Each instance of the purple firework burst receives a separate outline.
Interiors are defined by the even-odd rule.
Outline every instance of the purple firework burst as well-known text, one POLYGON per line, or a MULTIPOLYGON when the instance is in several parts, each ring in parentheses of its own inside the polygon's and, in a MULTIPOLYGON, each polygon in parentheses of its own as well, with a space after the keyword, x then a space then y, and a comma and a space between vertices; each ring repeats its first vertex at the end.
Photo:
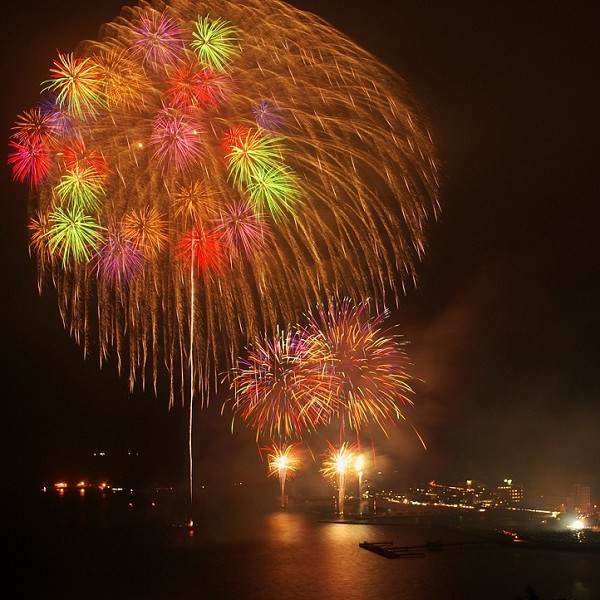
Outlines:
POLYGON ((112 224, 107 230, 102 244, 93 261, 93 267, 99 275, 103 275, 110 283, 122 284, 131 281, 142 269, 145 261, 143 252, 136 246, 134 240, 126 234, 121 224, 112 224))
POLYGON ((185 38, 182 27, 177 20, 167 15, 166 12, 147 11, 140 13, 139 24, 133 29, 131 41, 131 45, 134 55, 141 57, 143 64, 156 69, 157 67, 175 64, 182 57, 185 46, 185 38))
POLYGON ((179 171, 188 170, 197 163, 202 154, 203 149, 201 136, 203 132, 199 124, 192 116, 173 108, 163 108, 157 114, 153 121, 153 129, 150 142, 155 149, 153 157, 160 163, 164 171, 172 169, 179 171))
POLYGON ((223 208, 216 222, 215 230, 220 233, 225 244, 239 254, 249 257, 256 251, 261 249, 272 236, 272 232, 263 214, 256 213, 253 204, 246 200, 240 200, 223 208))

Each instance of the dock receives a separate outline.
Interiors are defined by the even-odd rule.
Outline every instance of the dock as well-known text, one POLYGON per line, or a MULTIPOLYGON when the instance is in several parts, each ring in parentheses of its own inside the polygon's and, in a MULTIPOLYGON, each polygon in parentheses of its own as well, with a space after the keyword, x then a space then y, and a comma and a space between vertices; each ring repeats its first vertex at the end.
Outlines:
POLYGON ((390 559, 407 558, 417 558, 426 556, 424 552, 419 552, 411 551, 411 548, 407 547, 398 547, 393 545, 393 542, 383 541, 385 542, 369 542, 366 541, 359 543, 359 548, 360 547, 390 559))
POLYGON ((405 546, 395 546, 392 541, 372 542, 360 542, 358 546, 387 558, 413 558, 425 556, 425 551, 431 552, 440 551, 445 547, 460 547, 472 545, 480 545, 487 542, 484 540, 457 542, 443 543, 439 540, 426 541, 424 544, 405 546))

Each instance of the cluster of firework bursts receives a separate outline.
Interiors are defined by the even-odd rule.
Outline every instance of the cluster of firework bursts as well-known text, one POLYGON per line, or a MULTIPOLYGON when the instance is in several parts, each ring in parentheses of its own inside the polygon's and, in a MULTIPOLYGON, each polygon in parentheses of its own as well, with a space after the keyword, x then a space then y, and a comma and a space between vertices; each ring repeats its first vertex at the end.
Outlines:
POLYGON ((197 377, 192 386, 202 387, 221 366, 231 367, 244 344, 261 331, 275 331, 278 322, 293 323, 307 307, 333 296, 383 299, 397 284, 414 278, 414 261, 423 252, 426 221, 437 209, 437 185, 432 143, 401 81, 392 72, 318 18, 276 0, 235 2, 176 1, 125 7, 119 17, 102 27, 99 41, 82 42, 74 53, 59 53, 42 88, 41 104, 19 115, 11 136, 9 160, 15 178, 31 187, 30 244, 38 262, 40 288, 48 282, 57 287, 60 312, 66 327, 87 351, 98 349, 102 360, 116 350, 119 366, 128 372, 132 387, 137 378, 155 378, 164 363, 173 391, 181 390, 192 346, 197 377))
POLYGON ((249 346, 247 355, 232 372, 231 383, 234 400, 233 409, 256 433, 257 438, 302 439, 307 434, 312 434, 319 425, 327 425, 338 418, 342 437, 348 428, 358 435, 365 426, 375 425, 385 432, 387 426, 402 418, 401 405, 413 404, 408 396, 412 393, 406 368, 408 363, 400 337, 382 328, 385 313, 370 317, 366 303, 355 306, 348 300, 340 304, 332 302, 308 314, 308 325, 285 332, 280 330, 274 338, 263 336, 249 346))
MULTIPOLYGON (((273 338, 262 337, 249 347, 247 357, 239 361, 231 376, 234 419, 237 415, 255 431, 257 441, 262 438, 280 440, 268 449, 270 474, 279 474, 283 502, 286 477, 297 469, 298 463, 293 458, 299 441, 312 436, 320 426, 339 425, 340 441, 351 432, 359 443, 361 431, 373 427, 386 433, 386 428, 405 418, 401 410, 403 406, 412 405, 410 379, 406 369, 408 362, 399 336, 383 328, 386 312, 371 316, 366 302, 355 306, 348 300, 341 303, 331 302, 306 315, 308 324, 286 332, 281 331, 273 338)), ((337 480, 339 495, 339 512, 343 512, 343 500, 346 475, 356 459, 357 447, 342 440, 339 449, 330 443, 322 474, 337 480)))
POLYGON ((119 17, 102 27, 98 41, 82 42, 73 53, 59 52, 42 87, 41 103, 19 115, 10 140, 9 162, 15 179, 30 185, 30 247, 37 259, 40 291, 48 284, 55 285, 63 324, 88 353, 96 350, 101 363, 113 352, 131 384, 151 380, 156 392, 159 370, 167 371, 171 404, 189 382, 190 458, 192 401, 196 391, 207 392, 221 369, 233 369, 242 348, 252 341, 247 357, 233 377, 234 410, 263 436, 283 441, 298 438, 335 417, 356 434, 370 422, 382 429, 402 415, 398 406, 407 402, 408 387, 402 352, 394 339, 380 334, 380 318, 364 318, 363 298, 372 298, 379 307, 415 276, 415 262, 423 255, 426 223, 438 211, 436 167, 432 142, 402 81, 394 73, 320 19, 277 0, 173 0, 167 3, 158 0, 123 9, 119 17), (310 315, 306 327, 283 333, 277 324, 298 322, 307 308, 342 296, 353 299, 338 309, 333 302, 310 315))

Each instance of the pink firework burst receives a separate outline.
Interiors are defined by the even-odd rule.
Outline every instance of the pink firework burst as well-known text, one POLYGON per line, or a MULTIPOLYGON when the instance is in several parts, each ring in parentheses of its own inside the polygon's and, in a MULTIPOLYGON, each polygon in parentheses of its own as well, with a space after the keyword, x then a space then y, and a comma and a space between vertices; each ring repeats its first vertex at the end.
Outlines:
POLYGON ((153 157, 162 165, 163 171, 173 169, 179 171, 190 170, 199 160, 203 153, 202 138, 203 131, 200 125, 192 116, 173 108, 163 108, 157 114, 153 121, 153 129, 150 142, 155 149, 153 157))
POLYGON ((226 263, 225 246, 221 238, 221 234, 214 229, 206 226, 201 223, 196 223, 192 229, 185 233, 176 246, 177 258, 183 260, 186 265, 193 265, 198 271, 203 273, 209 271, 221 272, 226 263))
POLYGON ((52 157, 48 146, 38 139, 21 141, 14 139, 9 142, 10 151, 8 157, 8 165, 12 167, 13 179, 20 182, 28 182, 31 188, 37 188, 47 178, 50 173, 52 162, 52 157))
POLYGON ((272 238, 272 232, 269 224, 264 215, 256 212, 252 203, 246 200, 240 200, 223 208, 216 222, 215 230, 220 233, 225 244, 239 254, 248 257, 263 248, 268 240, 272 238))
POLYGON ((134 55, 139 56, 144 64, 156 68, 163 65, 172 65, 182 58, 185 47, 185 36, 181 25, 178 20, 171 17, 164 11, 160 13, 152 10, 140 14, 138 25, 132 29, 131 45, 134 55))
POLYGON ((136 247, 133 239, 126 233, 121 224, 113 223, 105 233, 103 242, 92 261, 93 267, 98 274, 105 277, 109 283, 120 284, 125 284, 132 280, 142 269, 144 265, 144 256, 142 251, 136 247))

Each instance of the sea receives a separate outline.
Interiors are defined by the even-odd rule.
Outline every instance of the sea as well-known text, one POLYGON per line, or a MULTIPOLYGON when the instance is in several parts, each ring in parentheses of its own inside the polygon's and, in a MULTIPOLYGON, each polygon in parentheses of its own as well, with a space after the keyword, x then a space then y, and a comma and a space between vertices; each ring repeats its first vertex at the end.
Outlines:
POLYGON ((456 527, 456 523, 425 514, 394 518, 382 516, 348 522, 334 515, 327 505, 302 500, 282 509, 275 500, 261 503, 220 498, 201 508, 191 527, 190 518, 166 493, 141 494, 128 490, 106 493, 72 490, 61 493, 50 490, 21 498, 4 511, 3 543, 6 549, 1 563, 3 598, 27 599, 64 598, 90 599, 307 600, 427 600, 432 599, 541 600, 600 600, 600 551, 531 547, 484 535, 485 528, 456 527), (387 542, 398 547, 413 547, 405 558, 389 559, 358 546, 363 542, 387 542))

